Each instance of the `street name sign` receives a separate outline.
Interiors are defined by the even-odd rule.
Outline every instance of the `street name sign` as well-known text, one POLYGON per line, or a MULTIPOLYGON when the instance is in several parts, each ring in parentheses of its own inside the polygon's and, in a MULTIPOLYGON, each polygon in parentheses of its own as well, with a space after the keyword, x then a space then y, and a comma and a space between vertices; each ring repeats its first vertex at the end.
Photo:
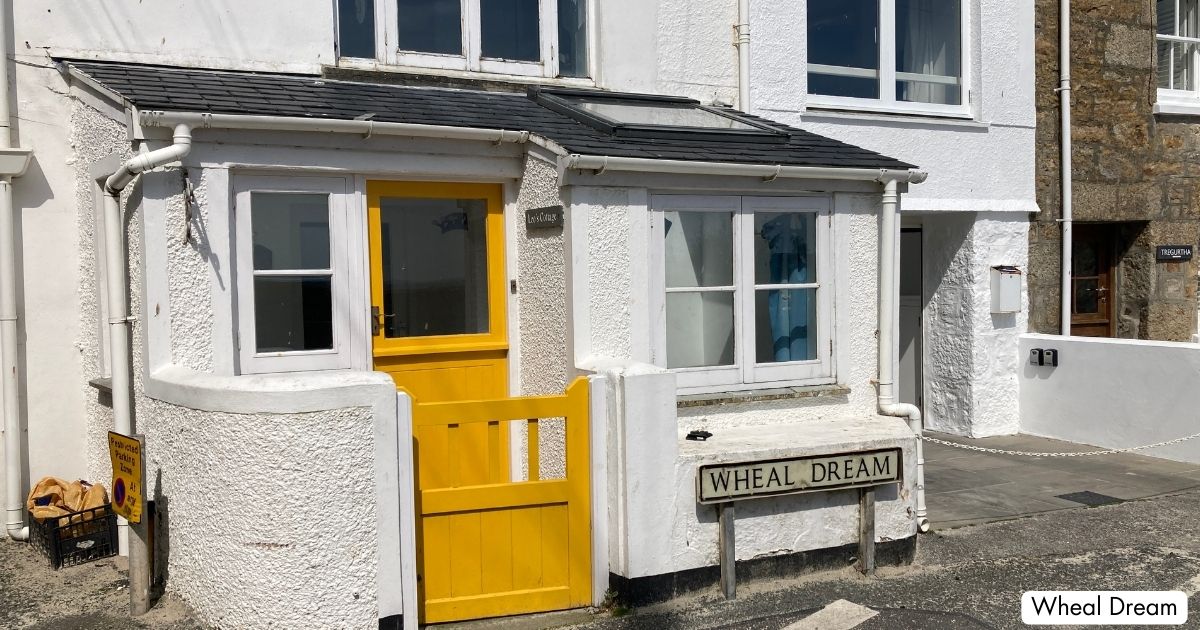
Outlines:
POLYGON ((902 477, 902 464, 901 449, 895 448, 871 451, 744 462, 704 465, 699 467, 697 479, 697 497, 700 504, 722 503, 737 500, 810 492, 866 487, 898 482, 902 477))
POLYGON ((109 431, 108 436, 113 473, 112 492, 112 503, 114 511, 131 523, 140 524, 144 505, 143 488, 144 473, 141 441, 137 438, 109 431))

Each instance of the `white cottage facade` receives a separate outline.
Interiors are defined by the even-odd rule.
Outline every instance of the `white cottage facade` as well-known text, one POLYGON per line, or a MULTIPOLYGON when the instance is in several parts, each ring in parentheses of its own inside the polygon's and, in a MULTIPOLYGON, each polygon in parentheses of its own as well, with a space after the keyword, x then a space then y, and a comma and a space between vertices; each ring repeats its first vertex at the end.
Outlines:
MULTIPOLYGON (((630 602, 647 601, 716 583, 719 557, 717 510, 696 502, 699 466, 899 448, 902 480, 878 491, 880 562, 908 562, 922 519, 916 403, 933 427, 976 435, 1015 432, 1018 313, 992 314, 988 281, 992 265, 1023 267, 1033 192, 1032 11, 1000 2, 880 2, 877 13, 834 12, 825 2, 736 4, 519 2, 499 13, 482 2, 376 2, 314 2, 281 14, 272 3, 244 2, 235 9, 115 2, 86 12, 68 3, 13 7, 13 145, 32 150, 31 166, 11 184, 17 220, 19 425, 6 424, 8 504, 42 475, 108 480, 105 434, 113 428, 146 434, 153 493, 164 516, 157 571, 201 616, 220 626, 395 626, 600 603, 609 587, 630 602), (875 68, 812 48, 830 33, 858 32, 869 17, 879 34, 875 68), (855 92, 874 80, 944 87, 855 92)), ((845 564, 858 537, 859 493, 843 489, 737 502, 737 561, 755 575, 783 574, 845 564)), ((21 503, 6 506, 11 535, 21 537, 21 503)))

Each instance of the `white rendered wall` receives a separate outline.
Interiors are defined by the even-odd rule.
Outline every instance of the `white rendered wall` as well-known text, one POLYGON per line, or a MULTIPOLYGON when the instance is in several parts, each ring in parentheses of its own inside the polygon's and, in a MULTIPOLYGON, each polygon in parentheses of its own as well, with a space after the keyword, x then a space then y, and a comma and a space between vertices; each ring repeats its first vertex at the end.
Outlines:
POLYGON ((269 0, 214 0, 201 3, 179 0, 144 2, 140 0, 111 0, 83 3, 70 0, 50 0, 34 2, 13 2, 17 59, 45 65, 50 58, 100 59, 195 67, 232 68, 316 73, 321 65, 334 62, 334 2, 330 0, 289 0, 285 3, 269 0))
POLYGON ((971 214, 945 213, 922 216, 924 257, 925 427, 935 430, 977 437, 1017 433, 1021 419, 1017 403, 1017 366, 1014 350, 1027 325, 1027 298, 1022 291, 1022 311, 1014 314, 991 314, 990 268, 995 265, 1016 265, 1023 268, 1028 253, 1027 220, 1022 213, 971 214))
MULTIPOLYGON (((1200 431, 1195 412, 1200 408, 1200 391, 1194 385, 1200 377, 1200 344, 1028 334, 1022 336, 1019 345, 1021 432, 1109 448, 1128 448, 1148 445, 1192 435, 1200 431), (1056 349, 1059 355, 1058 367, 1029 365, 1027 358, 1033 348, 1056 349)), ((1177 444, 1140 451, 1141 454, 1200 464, 1200 438, 1177 444)))

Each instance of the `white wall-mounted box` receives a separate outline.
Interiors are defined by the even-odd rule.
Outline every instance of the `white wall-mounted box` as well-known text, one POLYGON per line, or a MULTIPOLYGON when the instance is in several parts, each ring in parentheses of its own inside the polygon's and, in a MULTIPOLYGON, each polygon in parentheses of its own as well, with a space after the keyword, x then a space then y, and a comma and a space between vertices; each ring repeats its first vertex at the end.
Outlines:
POLYGON ((1014 266, 1006 265, 999 265, 991 267, 991 312, 996 314, 1005 313, 1016 313, 1021 311, 1022 283, 1020 269, 1014 266))

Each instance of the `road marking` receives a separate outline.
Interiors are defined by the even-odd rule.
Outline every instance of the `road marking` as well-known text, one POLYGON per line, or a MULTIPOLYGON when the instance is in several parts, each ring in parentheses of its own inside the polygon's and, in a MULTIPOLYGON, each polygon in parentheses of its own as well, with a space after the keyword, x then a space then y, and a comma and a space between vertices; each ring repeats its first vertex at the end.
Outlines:
POLYGON ((850 630, 879 614, 876 611, 846 600, 837 600, 806 618, 787 626, 782 630, 850 630))

